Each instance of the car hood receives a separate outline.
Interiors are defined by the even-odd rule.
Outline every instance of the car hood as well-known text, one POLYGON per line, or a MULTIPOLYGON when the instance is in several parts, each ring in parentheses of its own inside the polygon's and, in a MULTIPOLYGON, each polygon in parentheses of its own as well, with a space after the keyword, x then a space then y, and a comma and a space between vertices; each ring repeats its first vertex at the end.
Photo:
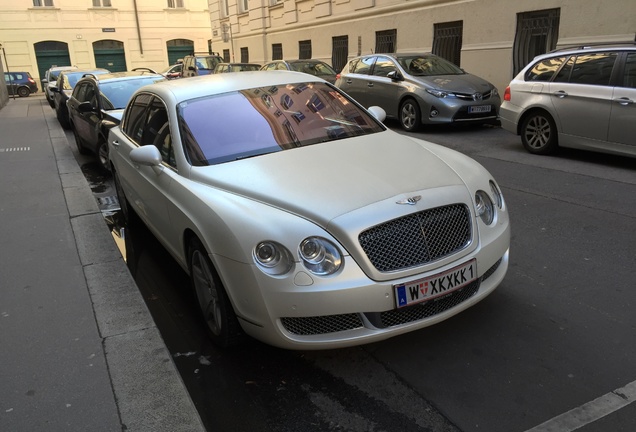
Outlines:
POLYGON ((451 167, 431 151, 436 145, 397 134, 391 130, 380 133, 293 149, 242 160, 206 167, 193 167, 190 176, 192 180, 203 183, 271 205, 302 216, 324 226, 336 217, 390 198, 406 199, 418 191, 455 185, 464 185, 463 181, 451 167))
POLYGON ((483 93, 488 91, 493 88, 493 85, 487 81, 477 76, 469 74, 464 74, 460 75, 445 75, 421 77, 411 76, 411 80, 417 83, 421 83, 428 87, 453 92, 471 94, 477 92, 483 93))

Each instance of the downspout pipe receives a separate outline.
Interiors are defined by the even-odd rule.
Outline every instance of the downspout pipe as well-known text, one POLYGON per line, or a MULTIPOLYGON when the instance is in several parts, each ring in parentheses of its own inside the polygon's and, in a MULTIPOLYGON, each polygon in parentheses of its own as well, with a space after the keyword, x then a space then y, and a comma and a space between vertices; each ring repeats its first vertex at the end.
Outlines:
POLYGON ((137 5, 137 0, 133 0, 135 16, 137 31, 139 41, 140 53, 142 55, 144 54, 143 45, 141 35, 140 27, 138 10, 137 5))

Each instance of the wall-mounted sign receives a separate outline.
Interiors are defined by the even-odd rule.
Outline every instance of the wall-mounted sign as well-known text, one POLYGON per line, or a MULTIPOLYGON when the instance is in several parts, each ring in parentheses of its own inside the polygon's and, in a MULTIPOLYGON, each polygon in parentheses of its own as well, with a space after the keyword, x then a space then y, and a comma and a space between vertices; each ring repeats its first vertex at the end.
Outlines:
POLYGON ((115 32, 115 28, 102 28, 102 32, 115 32))

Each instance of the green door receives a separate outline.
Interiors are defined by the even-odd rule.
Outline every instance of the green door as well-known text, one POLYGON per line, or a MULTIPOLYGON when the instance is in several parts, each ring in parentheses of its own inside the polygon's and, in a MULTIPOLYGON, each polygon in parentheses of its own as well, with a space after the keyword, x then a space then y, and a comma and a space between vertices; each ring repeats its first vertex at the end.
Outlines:
POLYGON ((105 40, 101 41, 93 42, 93 47, 96 67, 108 69, 109 71, 114 72, 126 71, 127 69, 125 56, 125 52, 123 47, 123 43, 115 40, 105 40))
POLYGON ((194 45, 193 41, 185 39, 177 39, 171 40, 166 42, 167 48, 169 65, 176 64, 177 60, 182 59, 187 55, 194 53, 194 45))
MULTIPOLYGON (((44 78, 46 72, 50 67, 57 66, 70 66, 71 65, 70 57, 67 44, 63 42, 53 41, 45 41, 33 44, 36 56, 36 60, 38 69, 38 73, 40 80, 44 78)), ((39 88, 43 88, 41 84, 39 88)))

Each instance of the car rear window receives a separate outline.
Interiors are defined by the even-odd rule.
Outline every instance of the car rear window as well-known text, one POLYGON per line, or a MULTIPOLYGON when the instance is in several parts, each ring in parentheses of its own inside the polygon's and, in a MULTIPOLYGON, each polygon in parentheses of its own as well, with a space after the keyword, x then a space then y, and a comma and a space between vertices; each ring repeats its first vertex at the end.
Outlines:
POLYGON ((192 164, 196 166, 212 165, 339 139, 380 132, 385 130, 383 126, 339 91, 323 83, 297 83, 263 88, 255 88, 187 101, 178 105, 179 124, 183 145, 192 164))
POLYGON ((146 85, 151 84, 160 80, 164 80, 162 76, 150 77, 125 80, 118 80, 109 82, 101 83, 100 88, 102 106, 105 110, 122 109, 126 107, 126 105, 136 90, 146 85))

